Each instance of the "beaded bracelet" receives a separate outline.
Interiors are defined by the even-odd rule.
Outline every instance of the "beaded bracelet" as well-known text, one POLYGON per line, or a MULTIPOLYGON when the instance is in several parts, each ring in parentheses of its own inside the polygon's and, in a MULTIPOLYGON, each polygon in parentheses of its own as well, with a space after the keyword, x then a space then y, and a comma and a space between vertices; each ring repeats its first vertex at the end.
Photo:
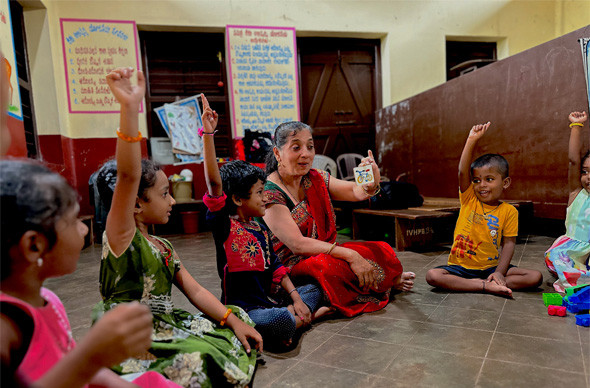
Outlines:
POLYGON ((229 307, 228 309, 220 322, 220 326, 224 326, 228 318, 232 311, 231 307, 230 309, 229 307))
POLYGON ((142 137, 142 135, 140 131, 138 131, 138 136, 134 137, 133 137, 123 134, 118 128, 116 132, 118 137, 122 140, 129 143, 135 143, 141 141, 142 137))
POLYGON ((578 126, 583 127, 583 123, 573 122, 574 123, 570 123, 569 126, 571 129, 574 126, 578 126))
POLYGON ((376 195, 381 191, 381 187, 379 183, 376 188, 375 191, 373 194, 369 194, 369 193, 365 187, 363 186, 361 186, 366 195, 369 195, 367 196, 372 197, 376 195))
POLYGON ((197 131, 198 134, 201 138, 204 135, 214 135, 219 130, 215 130, 212 132, 206 132, 204 131, 204 127, 199 127, 197 131))

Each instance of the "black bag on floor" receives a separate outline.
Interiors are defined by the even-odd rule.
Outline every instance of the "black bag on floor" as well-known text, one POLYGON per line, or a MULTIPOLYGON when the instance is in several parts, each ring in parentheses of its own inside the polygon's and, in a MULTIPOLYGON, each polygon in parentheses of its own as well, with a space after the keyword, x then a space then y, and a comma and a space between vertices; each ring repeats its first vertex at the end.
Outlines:
POLYGON ((409 207, 417 207, 422 206, 424 199, 419 193, 418 188, 413 184, 404 182, 392 181, 387 182, 381 182, 381 191, 370 199, 370 209, 405 209, 409 207))

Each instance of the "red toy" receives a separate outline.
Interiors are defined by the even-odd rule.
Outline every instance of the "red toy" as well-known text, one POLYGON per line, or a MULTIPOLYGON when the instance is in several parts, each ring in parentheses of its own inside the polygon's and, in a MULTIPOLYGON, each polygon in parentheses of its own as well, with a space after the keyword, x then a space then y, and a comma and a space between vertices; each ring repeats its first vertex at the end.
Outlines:
POLYGON ((558 316, 565 317, 566 315, 566 308, 565 306, 561 306, 549 305, 548 308, 548 314, 554 316, 558 316))

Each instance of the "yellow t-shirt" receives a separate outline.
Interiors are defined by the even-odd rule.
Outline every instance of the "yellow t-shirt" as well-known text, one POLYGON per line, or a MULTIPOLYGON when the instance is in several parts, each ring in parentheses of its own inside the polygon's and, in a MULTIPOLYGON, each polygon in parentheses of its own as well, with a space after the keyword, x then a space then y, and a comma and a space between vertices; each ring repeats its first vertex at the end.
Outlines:
POLYGON ((515 207, 504 202, 495 207, 484 204, 476 197, 472 183, 464 193, 459 192, 461 207, 454 234, 454 240, 448 261, 448 265, 459 265, 465 268, 482 270, 498 265, 499 251, 503 237, 515 237, 518 233, 518 212, 515 207))

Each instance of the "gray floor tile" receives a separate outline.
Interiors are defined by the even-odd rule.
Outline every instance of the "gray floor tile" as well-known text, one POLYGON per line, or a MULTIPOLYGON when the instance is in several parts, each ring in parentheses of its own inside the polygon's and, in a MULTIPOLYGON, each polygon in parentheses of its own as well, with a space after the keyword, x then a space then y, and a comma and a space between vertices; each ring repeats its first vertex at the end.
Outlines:
POLYGON ((445 325, 467 327, 467 328, 494 331, 501 313, 497 311, 486 311, 460 308, 441 306, 440 305, 428 319, 428 322, 441 324, 445 325))
POLYGON ((565 317, 550 316, 545 313, 537 317, 530 316, 524 317, 519 315, 511 314, 503 314, 498 325, 497 332, 522 335, 542 338, 546 338, 558 340, 566 342, 572 342, 579 343, 579 337, 575 323, 575 317, 571 314, 565 317))
POLYGON ((517 363, 512 363, 493 360, 485 360, 482 372, 478 382, 477 387, 484 387, 488 388, 496 387, 500 388, 511 387, 515 388, 544 387, 581 387, 585 386, 585 374, 562 370, 559 367, 561 363, 554 359, 555 366, 559 369, 553 369, 544 368, 532 365, 525 365, 517 363))
POLYGON ((453 354, 427 349, 412 348, 406 347, 400 353, 387 368, 387 369, 379 375, 395 380, 401 386, 406 385, 424 387, 473 387, 482 364, 484 358, 478 358, 453 354))
POLYGON ((302 361, 290 369, 270 386, 274 388, 288 388, 329 387, 356 387, 363 388, 372 386, 378 379, 377 377, 348 370, 345 370, 323 365, 302 361))
POLYGON ((413 321, 387 319, 371 315, 366 315, 358 318, 339 331, 340 335, 369 339, 394 344, 406 344, 421 326, 419 322, 413 321))
POLYGON ((534 297, 523 295, 520 293, 514 293, 514 299, 506 300, 503 312, 505 314, 512 314, 520 316, 524 316, 543 317, 548 316, 547 309, 542 300, 542 296, 536 294, 534 297))
POLYGON ((271 356, 282 358, 299 359, 303 359, 314 351, 334 335, 331 333, 326 331, 312 330, 308 330, 303 333, 297 342, 296 346, 289 350, 285 349, 281 351, 277 350, 270 351, 265 351, 265 354, 269 354, 271 356))
POLYGON ((490 331, 476 330, 464 328, 444 326, 430 323, 424 323, 414 336, 408 343, 408 346, 417 347, 447 352, 474 357, 484 357, 489 345, 493 332, 490 331))
POLYGON ((351 318, 339 316, 334 318, 330 319, 323 320, 317 323, 312 324, 314 330, 323 331, 327 331, 333 333, 337 333, 351 322, 358 317, 351 317, 351 318))
POLYGON ((425 322, 428 318, 436 309, 437 305, 427 304, 411 303, 395 300, 388 304, 385 308, 379 311, 371 313, 370 315, 385 318, 403 320, 409 320, 425 322))
POLYGON ((429 285, 425 282, 424 277, 419 278, 417 277, 418 281, 416 283, 412 291, 395 295, 393 300, 411 303, 430 304, 438 305, 443 301, 448 294, 448 291, 439 290, 435 289, 429 285))
POLYGON ((440 307, 455 307, 478 310, 489 311, 494 311, 501 312, 506 302, 506 298, 499 297, 494 295, 474 293, 449 293, 448 297, 443 300, 440 307))
POLYGON ((401 350, 401 346, 366 340, 366 339, 344 336, 336 334, 307 357, 306 356, 305 361, 319 364, 363 373, 372 374, 380 373, 401 350))
POLYGON ((280 376, 289 371, 289 369, 296 365, 300 361, 293 359, 288 359, 273 357, 266 354, 263 357, 265 361, 265 365, 259 365, 256 372, 253 387, 269 387, 273 381, 277 380, 280 376))
POLYGON ((564 342, 551 339, 547 339, 500 333, 496 333, 492 341, 487 357, 488 359, 526 364, 542 367, 554 368, 572 372, 579 372, 584 370, 581 351, 579 343, 564 342))

